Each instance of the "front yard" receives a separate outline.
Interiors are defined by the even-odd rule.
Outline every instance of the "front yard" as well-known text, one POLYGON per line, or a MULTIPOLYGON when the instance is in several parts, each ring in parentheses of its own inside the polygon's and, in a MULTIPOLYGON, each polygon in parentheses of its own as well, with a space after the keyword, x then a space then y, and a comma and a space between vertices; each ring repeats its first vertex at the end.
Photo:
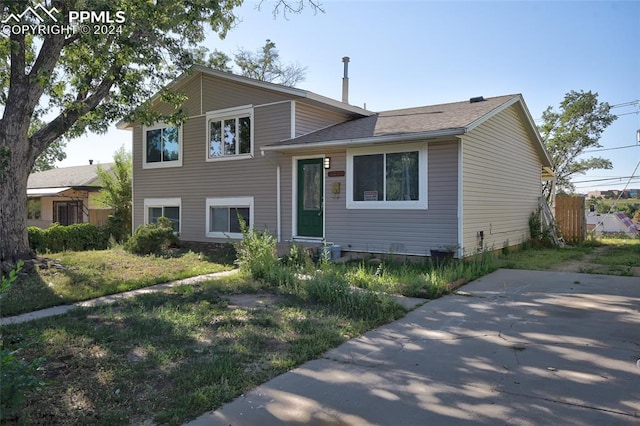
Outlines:
POLYGON ((22 274, 2 300, 0 312, 0 316, 5 317, 58 305, 76 302, 116 293, 127 291, 183 278, 229 270, 232 266, 226 257, 222 258, 225 263, 216 263, 205 255, 191 252, 177 252, 168 257, 154 256, 143 257, 131 254, 119 248, 114 249, 80 252, 66 252, 47 255, 47 265, 28 275, 22 274))
MULTIPOLYGON (((449 292, 452 281, 474 279, 498 268, 569 270, 576 272, 601 272, 640 276, 640 240, 607 240, 567 249, 531 249, 498 255, 481 255, 473 261, 437 266, 366 260, 345 265, 313 264, 301 257, 288 257, 286 264, 257 262, 259 277, 245 272, 199 284, 179 286, 165 292, 145 295, 109 306, 74 310, 66 315, 2 327, 2 350, 17 350, 18 358, 33 363, 32 377, 43 385, 26 392, 26 401, 18 413, 3 420, 3 424, 179 424, 215 408, 263 382, 320 355, 344 341, 404 315, 407 311, 385 294, 392 293, 433 299, 449 292), (353 291, 350 286, 365 288, 372 292, 353 291), (263 298, 266 303, 246 303, 263 298)), ((1 300, 2 316, 141 287, 180 278, 228 269, 232 266, 194 253, 176 253, 168 257, 138 257, 117 249, 105 251, 49 255, 52 265, 29 277, 22 277, 1 300)), ((11 390, 3 378, 3 403, 11 390)))
POLYGON ((228 281, 178 287, 166 293, 147 295, 109 307, 76 310, 67 315, 2 328, 4 342, 22 341, 24 347, 19 355, 29 360, 44 358, 37 375, 46 382, 42 389, 30 394, 18 417, 10 420, 19 424, 86 424, 103 425, 126 424, 180 424, 220 405, 263 382, 320 355, 329 349, 374 327, 404 315, 400 306, 375 320, 337 313, 330 308, 282 296, 267 307, 247 308, 231 304, 224 294, 225 288, 254 285, 235 276, 228 281))

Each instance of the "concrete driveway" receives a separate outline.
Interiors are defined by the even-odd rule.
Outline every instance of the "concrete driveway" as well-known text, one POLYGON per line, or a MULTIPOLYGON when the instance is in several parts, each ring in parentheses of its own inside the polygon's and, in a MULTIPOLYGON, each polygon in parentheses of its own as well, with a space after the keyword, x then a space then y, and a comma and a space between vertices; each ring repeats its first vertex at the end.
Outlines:
POLYGON ((640 278, 571 273, 499 270, 461 288, 461 293, 429 302, 398 321, 351 340, 325 354, 323 358, 309 362, 258 387, 218 410, 202 416, 189 425, 277 425, 288 424, 409 425, 482 424, 555 425, 588 424, 595 425, 640 424, 640 278))

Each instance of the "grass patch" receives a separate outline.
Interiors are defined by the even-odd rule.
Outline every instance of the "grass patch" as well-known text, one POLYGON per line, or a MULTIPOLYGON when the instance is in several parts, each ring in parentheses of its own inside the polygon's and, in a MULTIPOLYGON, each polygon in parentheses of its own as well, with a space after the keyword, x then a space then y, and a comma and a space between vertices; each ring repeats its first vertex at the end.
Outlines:
MULTIPOLYGON (((343 315, 318 303, 305 302, 292 296, 284 297, 282 304, 265 309, 229 309, 227 300, 220 294, 221 284, 216 282, 176 289, 167 294, 149 294, 118 304, 100 308, 75 310, 67 315, 2 328, 4 343, 21 338, 26 344, 21 356, 27 359, 46 358, 40 373, 48 384, 40 392, 27 394, 27 402, 14 422, 21 424, 180 424, 217 407, 261 383, 318 356, 330 348, 381 324, 380 319, 343 315)), ((245 283, 249 288, 261 285, 245 283)))
POLYGON ((632 267, 640 267, 640 239, 609 239, 602 242, 609 247, 605 252, 594 257, 593 262, 604 265, 616 265, 632 267))
POLYGON ((562 263, 581 259, 586 255, 593 251, 594 245, 590 245, 562 248, 536 248, 524 249, 520 251, 512 251, 507 255, 498 257, 498 262, 501 268, 512 269, 539 270, 549 270, 562 263))
POLYGON ((372 291, 399 294, 410 297, 418 297, 431 299, 439 297, 449 292, 448 284, 461 279, 470 281, 487 274, 497 269, 498 265, 494 256, 487 252, 474 258, 461 261, 454 260, 443 263, 435 264, 427 260, 421 263, 405 262, 399 262, 391 260, 383 260, 378 262, 364 261, 334 267, 351 285, 372 291))
POLYGON ((171 257, 151 256, 138 256, 130 254, 119 248, 109 250, 78 252, 65 252, 49 255, 50 263, 63 265, 61 269, 51 266, 45 269, 41 269, 29 274, 21 274, 2 300, 0 312, 0 316, 9 316, 62 304, 70 303, 144 287, 173 280, 231 269, 231 266, 212 262, 208 256, 191 252, 175 252, 171 257))

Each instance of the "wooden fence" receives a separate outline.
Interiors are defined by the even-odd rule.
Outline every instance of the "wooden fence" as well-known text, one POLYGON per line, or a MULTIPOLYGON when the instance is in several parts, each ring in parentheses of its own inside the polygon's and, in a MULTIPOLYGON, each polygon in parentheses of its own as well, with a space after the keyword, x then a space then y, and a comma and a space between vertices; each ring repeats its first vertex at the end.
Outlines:
POLYGON ((109 215, 113 213, 113 209, 89 209, 89 223, 100 226, 105 225, 107 221, 109 215))
POLYGON ((562 236, 565 242, 573 244, 578 243, 584 240, 586 236, 585 198, 580 196, 557 196, 555 200, 555 206, 556 220, 562 236))

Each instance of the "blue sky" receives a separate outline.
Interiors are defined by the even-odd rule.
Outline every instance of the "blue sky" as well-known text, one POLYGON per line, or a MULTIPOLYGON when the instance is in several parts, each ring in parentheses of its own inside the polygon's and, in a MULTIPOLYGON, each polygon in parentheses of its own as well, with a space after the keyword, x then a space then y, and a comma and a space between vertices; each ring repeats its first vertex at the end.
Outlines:
MULTIPOLYGON (((242 21, 222 40, 211 32, 203 45, 230 53, 242 48, 254 50, 262 46, 267 38, 274 41, 284 62, 297 62, 307 67, 306 79, 297 86, 339 100, 341 96, 342 56, 350 56, 350 103, 376 111, 464 100, 472 97, 522 93, 534 119, 540 118, 546 106, 557 107, 567 91, 574 90, 591 90, 599 93, 599 99, 613 105, 636 103, 611 109, 619 117, 604 133, 600 143, 606 148, 632 145, 636 147, 595 153, 613 160, 614 170, 592 171, 574 181, 630 176, 640 159, 640 145, 636 144, 635 135, 640 123, 640 2, 517 2, 347 1, 325 0, 323 6, 325 13, 314 14, 308 7, 301 15, 273 18, 273 0, 266 0, 258 11, 255 2, 248 2, 236 11, 242 21)), ((105 135, 91 135, 68 145, 68 158, 58 166, 86 164, 89 158, 106 163, 121 144, 130 149, 130 133, 114 129, 105 135)), ((578 190, 622 188, 628 179, 578 183, 578 190)), ((640 178, 636 178, 629 186, 640 188, 640 178)))

